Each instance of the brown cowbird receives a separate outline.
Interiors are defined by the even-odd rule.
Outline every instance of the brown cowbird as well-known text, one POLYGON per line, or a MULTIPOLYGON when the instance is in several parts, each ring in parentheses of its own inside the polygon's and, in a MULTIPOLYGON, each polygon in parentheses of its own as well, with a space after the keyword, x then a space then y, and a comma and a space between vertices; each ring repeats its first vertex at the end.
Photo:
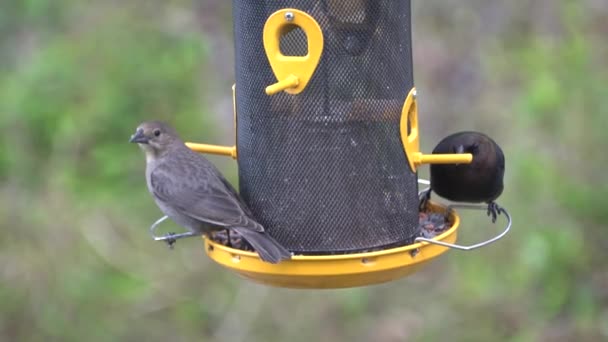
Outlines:
MULTIPOLYGON (((500 196, 503 190, 503 178, 505 170, 505 161, 503 152, 496 142, 486 135, 478 132, 466 131, 450 135, 441 140, 433 150, 432 154, 459 153, 471 153, 473 157, 471 164, 430 164, 430 189, 440 196, 455 202, 488 203, 488 213, 494 223, 501 209, 494 201, 500 196)), ((425 206, 427 201, 430 197, 430 190, 424 195, 421 206, 425 206)))
POLYGON ((272 263, 291 258, 291 253, 265 232, 263 226, 254 220, 251 213, 232 186, 213 165, 203 156, 189 149, 179 137, 174 129, 162 122, 153 121, 141 123, 131 137, 130 142, 139 144, 146 154, 146 179, 148 188, 160 210, 178 224, 197 234, 207 234, 217 230, 225 230, 228 234, 232 231, 241 235, 258 253, 262 260, 272 263))

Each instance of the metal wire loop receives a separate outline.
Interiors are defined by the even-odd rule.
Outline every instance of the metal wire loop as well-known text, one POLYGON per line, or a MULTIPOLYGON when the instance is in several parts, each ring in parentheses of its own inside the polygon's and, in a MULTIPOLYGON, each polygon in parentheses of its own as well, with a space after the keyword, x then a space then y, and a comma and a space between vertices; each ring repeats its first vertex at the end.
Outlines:
POLYGON ((417 179, 418 184, 426 185, 427 187, 421 190, 420 189, 418 193, 419 197, 424 193, 428 191, 431 191, 430 185, 430 181, 428 180, 419 178, 418 181, 417 179))
MULTIPOLYGON (((488 240, 472 245, 466 246, 455 244, 448 243, 432 239, 421 237, 415 239, 416 242, 425 242, 455 249, 467 251, 473 250, 482 247, 486 246, 500 239, 506 235, 509 231, 512 225, 512 218, 505 208, 499 206, 498 212, 504 214, 507 220, 507 224, 505 229, 501 233, 494 237, 488 240)), ((453 208, 458 208, 480 210, 487 210, 487 205, 459 204, 452 204, 447 207, 448 212, 453 208)))
POLYGON ((155 232, 159 225, 169 217, 165 215, 152 224, 149 229, 152 236, 155 241, 165 241, 171 245, 178 239, 196 236, 201 235, 192 232, 176 233, 170 233, 165 235, 159 236, 156 235, 155 232))

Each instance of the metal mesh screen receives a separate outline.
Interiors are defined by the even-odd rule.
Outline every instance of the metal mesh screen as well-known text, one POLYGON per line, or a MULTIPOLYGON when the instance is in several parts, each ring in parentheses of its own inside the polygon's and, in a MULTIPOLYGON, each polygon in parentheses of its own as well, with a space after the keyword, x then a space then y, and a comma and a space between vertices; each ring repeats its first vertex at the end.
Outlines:
MULTIPOLYGON (((410 170, 400 140, 399 121, 404 100, 413 83, 412 77, 410 17, 410 2, 389 0, 290 0, 234 0, 236 61, 237 138, 240 192, 266 230, 291 251, 308 254, 352 252, 410 244, 418 233, 418 203, 416 174, 410 170), (314 18, 322 28, 325 41, 323 55, 313 77, 305 90, 296 96, 282 92, 271 96, 264 94, 265 87, 276 82, 263 47, 262 32, 266 20, 273 12, 285 8, 295 8, 306 12, 314 18)), ((281 50, 284 54, 301 55, 306 53, 306 37, 303 31, 295 29, 281 38, 281 50)))

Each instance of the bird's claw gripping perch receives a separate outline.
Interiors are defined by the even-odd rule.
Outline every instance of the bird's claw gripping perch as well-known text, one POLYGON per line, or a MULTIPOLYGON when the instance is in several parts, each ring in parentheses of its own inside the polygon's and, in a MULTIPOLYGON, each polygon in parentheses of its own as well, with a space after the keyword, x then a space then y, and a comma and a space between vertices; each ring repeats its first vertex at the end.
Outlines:
POLYGON ((174 244, 175 244, 177 240, 174 237, 173 239, 173 235, 176 233, 171 232, 165 235, 166 239, 164 240, 169 248, 172 249, 174 248, 174 244))
POLYGON ((174 245, 178 239, 186 238, 201 235, 196 233, 191 232, 177 233, 169 233, 162 236, 158 236, 154 233, 159 224, 166 220, 169 216, 163 216, 151 225, 150 232, 152 236, 155 241, 163 241, 167 244, 169 248, 173 249, 174 245))
POLYGON ((160 237, 154 237, 155 241, 162 241, 166 242, 169 248, 173 249, 173 247, 177 240, 179 239, 197 236, 201 235, 192 232, 178 233, 172 233, 172 232, 160 237))
POLYGON ((492 223, 495 223, 497 219, 498 214, 499 215, 504 211, 496 202, 492 201, 493 202, 488 203, 487 211, 487 215, 492 217, 492 223))

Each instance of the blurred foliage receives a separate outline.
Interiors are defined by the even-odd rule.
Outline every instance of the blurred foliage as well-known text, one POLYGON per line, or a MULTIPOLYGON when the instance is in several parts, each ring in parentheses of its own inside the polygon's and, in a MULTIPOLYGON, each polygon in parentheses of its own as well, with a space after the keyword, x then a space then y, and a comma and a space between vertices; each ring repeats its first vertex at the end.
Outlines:
MULTIPOLYGON (((126 141, 139 121, 153 118, 171 121, 188 140, 210 142, 232 136, 229 84, 233 81, 229 1, 143 0, 86 2, 71 0, 10 0, 0 3, 0 222, 4 232, 0 240, 0 341, 32 341, 205 340, 218 341, 432 341, 449 339, 460 341, 595 341, 608 339, 608 267, 605 262, 608 245, 606 234, 608 184, 605 130, 608 125, 608 45, 608 3, 599 0, 498 2, 433 0, 413 3, 414 64, 420 99, 423 150, 429 151, 440 137, 460 129, 484 130, 502 144, 507 156, 506 190, 500 201, 514 216, 514 230, 504 241, 471 253, 451 252, 417 274, 390 284, 346 290, 302 291, 268 288, 248 283, 207 260, 199 241, 184 241, 173 251, 150 241, 146 227, 160 215, 145 189, 142 154, 126 141)), ((483 216, 463 213, 462 243, 479 241, 496 231, 483 216)), ((225 170, 236 182, 234 162, 225 170)))

